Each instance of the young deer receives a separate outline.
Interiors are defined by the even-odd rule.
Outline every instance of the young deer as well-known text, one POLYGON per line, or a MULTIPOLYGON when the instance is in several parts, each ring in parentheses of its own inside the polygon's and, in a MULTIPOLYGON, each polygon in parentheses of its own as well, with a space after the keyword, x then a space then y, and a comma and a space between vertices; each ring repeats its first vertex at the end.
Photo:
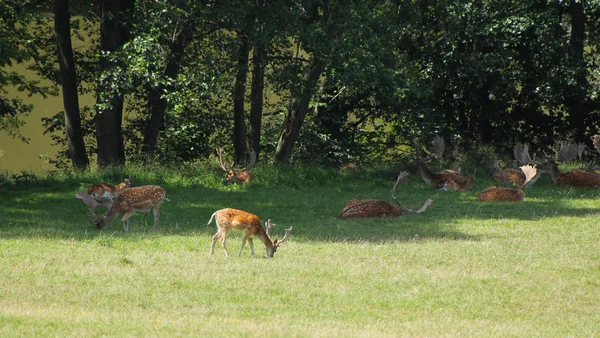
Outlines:
POLYGON ((216 150, 219 159, 219 163, 221 167, 226 173, 226 183, 235 183, 241 185, 248 183, 252 181, 253 177, 249 170, 253 167, 256 161, 256 152, 251 148, 248 155, 249 157, 246 167, 242 168, 234 168, 235 162, 236 161, 232 161, 231 165, 226 166, 223 159, 223 150, 220 148, 216 150))
POLYGON ((496 186, 489 187, 485 189, 478 193, 477 198, 478 201, 497 201, 518 202, 522 202, 525 197, 525 193, 522 189, 537 173, 536 168, 529 165, 527 165, 520 168, 523 172, 526 178, 522 184, 517 188, 496 187, 496 186))
MULTIPOLYGON (((491 180, 505 184, 512 184, 516 186, 521 186, 524 182, 526 178, 522 170, 513 168, 500 168, 496 159, 492 166, 492 171, 489 176, 491 180)), ((514 157, 522 166, 529 165, 536 165, 536 161, 532 160, 528 152, 528 145, 517 142, 513 150, 514 157)), ((535 176, 529 181, 528 185, 533 185, 539 178, 543 170, 538 170, 535 176)))
MULTIPOLYGON (((435 187, 440 190, 465 190, 475 185, 475 176, 466 177, 458 171, 447 169, 435 173, 430 170, 426 163, 426 160, 420 157, 421 149, 415 140, 414 142, 415 146, 417 167, 418 171, 425 182, 426 183, 435 187)), ((432 142, 434 146, 434 154, 429 158, 439 158, 443 154, 445 147, 444 140, 440 137, 436 135, 432 142)))
POLYGON ((135 212, 140 213, 148 213, 152 212, 154 219, 154 231, 158 231, 159 219, 159 211, 162 204, 167 199, 165 190, 162 187, 154 185, 134 187, 122 192, 106 213, 99 218, 95 216, 93 222, 100 231, 107 225, 111 223, 117 215, 124 214, 121 220, 125 232, 129 232, 129 219, 135 212))
POLYGON ((124 191, 132 187, 131 179, 127 178, 122 182, 115 186, 105 183, 94 184, 88 188, 86 192, 82 191, 75 195, 75 197, 82 200, 90 209, 90 215, 95 216, 95 208, 100 205, 110 208, 116 198, 124 191))
POLYGON ((434 200, 427 199, 421 208, 416 211, 403 207, 397 200, 395 194, 396 190, 399 185, 408 175, 407 171, 402 171, 398 176, 392 191, 392 197, 398 206, 394 206, 386 201, 377 199, 351 200, 345 205, 340 214, 340 218, 344 219, 349 218, 371 218, 394 217, 402 215, 406 213, 423 213, 434 200))
POLYGON ((556 160, 551 159, 540 165, 539 168, 548 171, 554 183, 561 186, 581 187, 600 188, 600 174, 580 169, 575 169, 565 172, 560 172, 557 162, 568 162, 574 159, 577 153, 577 147, 573 145, 569 145, 565 146, 561 144, 556 160))
POLYGON ((251 253, 254 257, 254 251, 252 237, 258 237, 264 244, 266 249, 267 257, 271 259, 279 246, 284 242, 293 228, 286 229, 284 237, 280 240, 272 240, 269 233, 271 229, 275 224, 271 223, 270 219, 265 222, 266 228, 266 232, 263 228, 259 219, 256 215, 238 209, 226 208, 215 211, 212 215, 207 225, 211 223, 214 217, 218 230, 213 237, 210 252, 211 256, 214 252, 214 248, 217 240, 221 239, 221 244, 225 252, 226 256, 230 256, 226 246, 227 233, 231 230, 243 231, 244 234, 238 256, 241 256, 242 250, 247 240, 249 242, 251 253))

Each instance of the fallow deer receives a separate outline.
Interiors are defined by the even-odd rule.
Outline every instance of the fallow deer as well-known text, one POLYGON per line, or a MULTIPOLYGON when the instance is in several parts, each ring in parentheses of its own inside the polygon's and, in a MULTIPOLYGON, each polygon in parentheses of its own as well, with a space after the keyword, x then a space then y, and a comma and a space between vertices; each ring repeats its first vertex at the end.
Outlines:
POLYGON ((256 161, 256 154, 254 150, 250 148, 249 154, 249 158, 245 168, 234 168, 235 162, 233 160, 230 166, 226 166, 223 157, 223 151, 220 147, 216 152, 219 158, 219 163, 221 167, 226 173, 226 183, 235 183, 241 185, 248 183, 252 181, 253 177, 249 170, 252 168, 256 161))
POLYGON ((121 221, 124 227, 125 232, 129 232, 129 218, 135 213, 148 213, 152 212, 154 220, 154 231, 158 231, 159 219, 159 210, 165 200, 167 200, 165 191, 162 187, 154 185, 147 185, 145 186, 133 187, 122 192, 107 212, 100 217, 95 217, 93 222, 100 231, 107 225, 111 223, 118 215, 123 214, 121 221))
POLYGON ((421 208, 415 211, 404 207, 400 204, 396 198, 396 190, 399 185, 408 175, 407 171, 402 171, 398 176, 392 191, 392 197, 398 206, 395 206, 386 201, 377 199, 351 200, 345 205, 340 214, 340 218, 344 219, 351 218, 371 218, 394 217, 409 213, 423 213, 434 200, 427 199, 421 208))
POLYGON ((558 162, 568 162, 574 159, 577 153, 577 147, 573 145, 563 145, 562 143, 555 160, 551 159, 540 165, 538 167, 549 172, 554 183, 561 186, 600 188, 600 174, 593 172, 579 169, 575 169, 565 172, 561 172, 558 167, 558 162))
MULTIPOLYGON (((425 159, 421 158, 421 149, 415 140, 414 142, 415 146, 417 167, 418 171, 425 182, 426 183, 437 188, 443 187, 456 188, 460 186, 468 188, 475 185, 475 180, 474 176, 470 177, 467 177, 457 171, 448 169, 436 172, 432 172, 427 165, 425 159), (448 185, 447 182, 453 182, 448 185)), ((445 147, 444 140, 440 137, 436 135, 432 141, 434 148, 434 153, 430 158, 439 158, 443 154, 445 147)), ((458 190, 456 189, 443 189, 446 190, 458 190)))
POLYGON ((450 176, 437 182, 436 185, 436 190, 445 191, 451 191, 455 190, 460 191, 465 191, 472 187, 476 187, 476 181, 475 176, 471 175, 467 179, 463 181, 462 179, 456 180, 455 176, 450 176))
MULTIPOLYGON (((524 182, 526 178, 522 170, 513 168, 500 168, 496 159, 492 166, 492 171, 489 176, 491 180, 505 184, 512 184, 516 186, 521 186, 524 182)), ((527 165, 535 166, 536 164, 529 154, 528 149, 528 145, 517 142, 513 150, 514 157, 522 166, 527 165)), ((529 181, 528 185, 533 185, 539 178, 543 170, 536 170, 536 175, 529 181)))
POLYGON ((94 184, 88 188, 86 192, 82 191, 75 195, 75 197, 82 200, 90 209, 90 215, 95 216, 95 208, 100 205, 110 208, 116 198, 124 191, 132 187, 132 183, 129 178, 125 178, 122 182, 115 186, 105 183, 94 184), (96 201, 92 204, 91 200, 96 201))
POLYGON ((495 201, 518 202, 522 202, 525 197, 525 192, 522 190, 524 186, 528 184, 531 179, 535 176, 537 172, 537 168, 527 165, 520 168, 523 172, 526 178, 522 184, 517 188, 496 187, 496 186, 489 187, 485 189, 478 193, 477 198, 478 201, 495 201))
POLYGON ((210 219, 207 225, 210 225, 214 217, 218 230, 213 237, 209 254, 213 255, 216 242, 220 239, 225 255, 229 257, 229 253, 226 247, 226 241, 229 230, 243 231, 243 236, 241 246, 237 256, 241 256, 242 250, 245 244, 248 240, 252 256, 254 256, 254 251, 252 237, 258 237, 264 243, 266 250, 267 258, 272 258, 274 254, 287 237, 292 230, 292 227, 286 229, 284 237, 280 240, 272 240, 270 236, 270 230, 275 224, 271 223, 270 219, 265 222, 266 232, 263 228, 259 219, 256 215, 237 209, 227 208, 218 210, 212 214, 210 219))

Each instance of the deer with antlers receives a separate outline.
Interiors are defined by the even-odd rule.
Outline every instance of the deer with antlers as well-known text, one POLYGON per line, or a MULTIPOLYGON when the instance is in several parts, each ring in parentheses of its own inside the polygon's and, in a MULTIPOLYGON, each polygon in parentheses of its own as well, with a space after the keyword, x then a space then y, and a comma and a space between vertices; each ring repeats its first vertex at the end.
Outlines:
MULTIPOLYGON (((439 190, 459 190, 463 191, 475 186, 477 184, 474 176, 467 177, 455 170, 447 169, 433 173, 426 164, 427 160, 421 158, 421 153, 422 151, 416 140, 414 142, 415 146, 417 167, 418 171, 425 182, 439 190)), ((432 142, 434 147, 434 153, 428 160, 441 157, 445 148, 444 140, 440 137, 437 134, 432 142)))
POLYGON ((405 170, 398 175, 392 191, 392 197, 397 205, 395 206, 386 201, 377 199, 351 200, 345 205, 340 214, 340 218, 344 219, 351 218, 373 218, 394 217, 409 213, 423 213, 433 201, 432 199, 427 199, 421 208, 415 211, 404 207, 400 204, 396 198, 396 189, 400 184, 409 175, 405 170))
POLYGON ((95 208, 98 206, 105 206, 106 208, 110 208, 116 198, 124 191, 132 187, 132 182, 129 178, 125 178, 122 182, 114 186, 106 183, 100 183, 94 184, 87 189, 87 191, 82 191, 76 194, 75 197, 82 200, 90 209, 90 215, 95 216, 95 208))
POLYGON ((578 152, 577 146, 570 144, 567 145, 561 144, 560 148, 556 157, 557 158, 548 160, 544 163, 539 165, 539 168, 548 171, 554 183, 561 186, 581 187, 600 188, 600 174, 582 169, 575 169, 565 172, 561 172, 558 167, 558 162, 569 162, 574 159, 578 152))
POLYGON ((256 154, 254 150, 250 148, 249 154, 249 158, 247 162, 246 167, 242 168, 234 168, 235 162, 236 161, 232 161, 231 165, 226 166, 223 158, 223 149, 220 148, 216 150, 219 159, 219 163, 221 167, 226 173, 226 183, 235 183, 241 185, 248 183, 252 181, 253 177, 249 170, 253 167, 256 161, 256 154))
POLYGON ((106 225, 111 223, 118 215, 123 214, 121 221, 124 227, 125 232, 129 232, 129 218, 135 213, 152 213, 154 220, 154 231, 158 231, 159 219, 160 218, 159 211, 164 201, 167 200, 164 188, 154 185, 147 185, 145 186, 133 187, 122 192, 111 206, 107 212, 100 217, 94 217, 93 223, 95 224, 97 229, 102 230, 106 225))
MULTIPOLYGON (((516 186, 521 186, 525 182, 526 178, 522 170, 513 168, 500 168, 497 160, 494 160, 492 167, 492 171, 489 176, 491 180, 505 184, 512 184, 516 186)), ((516 160, 523 166, 528 165, 533 166, 537 164, 531 158, 528 151, 528 145, 517 142, 513 149, 513 153, 516 160)), ((528 183, 530 185, 534 184, 539 178, 543 170, 536 170, 536 175, 529 180, 528 183)))
POLYGON ((272 240, 270 236, 270 231, 274 225, 269 218, 265 223, 266 231, 263 228, 259 219, 256 215, 238 209, 226 208, 215 211, 212 215, 207 225, 211 224, 214 217, 218 230, 213 237, 209 254, 213 255, 216 242, 220 239, 225 255, 229 257, 229 252, 226 247, 226 241, 229 230, 243 231, 243 236, 241 246, 237 256, 241 256, 242 250, 245 244, 248 240, 252 256, 254 256, 253 237, 258 237, 264 243, 266 250, 267 258, 272 258, 274 254, 282 243, 286 240, 288 235, 292 231, 292 227, 286 229, 284 237, 280 240, 272 240))
POLYGON ((510 188, 493 186, 485 189, 478 193, 477 198, 478 201, 495 201, 518 202, 522 202, 525 197, 525 193, 522 188, 527 185, 537 174, 537 169, 530 165, 526 165, 519 168, 523 171, 525 177, 526 177, 522 184, 517 188, 510 188))

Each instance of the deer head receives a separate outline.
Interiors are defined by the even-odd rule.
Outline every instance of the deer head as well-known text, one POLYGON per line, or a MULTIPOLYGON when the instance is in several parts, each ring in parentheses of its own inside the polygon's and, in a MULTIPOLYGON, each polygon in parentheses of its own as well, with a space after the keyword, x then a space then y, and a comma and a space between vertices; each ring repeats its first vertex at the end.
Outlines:
POLYGON ((231 165, 226 166, 223 158, 223 150, 220 148, 216 150, 219 159, 219 163, 221 167, 226 173, 226 183, 235 183, 239 185, 242 185, 250 182, 253 177, 249 171, 254 165, 256 161, 256 154, 254 150, 250 148, 249 154, 249 158, 246 167, 242 168, 234 168, 235 162, 236 161, 232 161, 231 165))
POLYGON ((253 242, 252 237, 258 237, 264 243, 266 250, 267 258, 272 258, 274 254, 281 245, 286 240, 288 235, 292 231, 292 227, 286 229, 284 237, 280 240, 272 240, 270 236, 270 230, 275 226, 270 219, 265 222, 266 230, 262 227, 260 220, 257 216, 241 210, 228 208, 215 211, 212 215, 208 223, 209 225, 214 218, 219 231, 213 236, 211 245, 210 254, 213 255, 216 241, 220 239, 226 256, 230 256, 226 246, 227 233, 231 230, 239 230, 243 231, 242 243, 238 255, 239 257, 247 240, 250 246, 252 256, 254 256, 253 242))

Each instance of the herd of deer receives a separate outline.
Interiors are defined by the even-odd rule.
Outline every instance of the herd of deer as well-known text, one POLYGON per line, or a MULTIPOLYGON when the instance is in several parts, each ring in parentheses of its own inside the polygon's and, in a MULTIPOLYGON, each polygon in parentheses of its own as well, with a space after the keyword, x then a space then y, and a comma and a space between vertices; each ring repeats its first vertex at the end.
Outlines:
MULTIPOLYGON (((600 173, 586 169, 574 169, 567 172, 559 172, 558 163, 572 161, 578 154, 581 160, 583 145, 562 145, 555 159, 550 159, 541 163, 531 159, 527 146, 517 143, 513 149, 515 158, 521 165, 520 169, 500 168, 496 160, 493 165, 489 178, 504 185, 511 184, 517 188, 498 186, 487 187, 478 193, 477 201, 498 201, 521 202, 525 197, 524 187, 534 183, 545 171, 557 185, 580 187, 600 188, 600 173)), ((90 188, 75 195, 88 206, 95 225, 100 231, 118 215, 123 214, 121 220, 125 231, 129 232, 129 218, 135 213, 152 213, 154 218, 154 230, 158 231, 159 219, 159 210, 166 198, 166 192, 162 187, 155 185, 133 187, 131 179, 126 179, 115 187, 106 183, 94 184, 90 188), (108 210, 99 218, 95 213, 96 206, 104 206, 108 210)), ((253 237, 258 238, 264 243, 268 258, 272 257, 280 245, 285 241, 292 229, 286 229, 284 237, 280 240, 271 240, 270 231, 274 225, 269 218, 265 223, 265 229, 256 215, 238 209, 226 208, 215 211, 211 216, 208 224, 215 220, 217 231, 212 239, 210 254, 214 253, 215 244, 219 239, 226 256, 230 255, 226 247, 227 234, 231 230, 243 231, 243 236, 239 256, 247 240, 254 257, 253 237)), ((445 148, 443 139, 436 135, 433 141, 434 153, 427 159, 423 157, 421 148, 415 141, 416 161, 418 172, 426 183, 442 191, 454 190, 463 191, 476 186, 475 177, 464 175, 458 171, 448 169, 436 172, 431 171, 427 163, 432 159, 441 157, 445 148)), ((378 199, 350 200, 342 210, 339 218, 364 218, 393 217, 409 213, 423 213, 432 203, 433 199, 427 199, 419 210, 413 210, 403 207, 396 198, 396 190, 401 183, 406 180, 408 173, 404 170, 398 176, 392 190, 392 198, 397 205, 378 199)), ((226 182, 242 185, 252 181, 250 170, 256 159, 255 153, 251 152, 245 168, 234 168, 235 162, 226 167, 223 157, 223 151, 219 148, 216 152, 221 167, 226 173, 226 182)), ((595 148, 600 152, 600 135, 593 135, 592 140, 595 148)))

